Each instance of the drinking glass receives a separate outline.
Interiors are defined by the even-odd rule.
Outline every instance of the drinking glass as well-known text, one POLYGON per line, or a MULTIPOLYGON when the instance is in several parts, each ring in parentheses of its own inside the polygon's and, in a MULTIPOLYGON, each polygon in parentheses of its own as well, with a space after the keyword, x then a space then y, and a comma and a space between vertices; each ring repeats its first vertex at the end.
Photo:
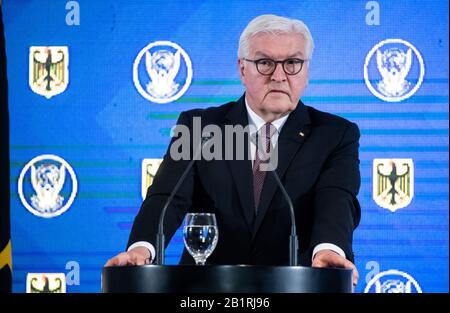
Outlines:
POLYGON ((211 213, 187 213, 185 219, 185 224, 183 230, 183 237, 185 246, 187 250, 193 257, 197 265, 204 265, 207 259, 216 247, 218 240, 218 229, 215 214, 211 213))

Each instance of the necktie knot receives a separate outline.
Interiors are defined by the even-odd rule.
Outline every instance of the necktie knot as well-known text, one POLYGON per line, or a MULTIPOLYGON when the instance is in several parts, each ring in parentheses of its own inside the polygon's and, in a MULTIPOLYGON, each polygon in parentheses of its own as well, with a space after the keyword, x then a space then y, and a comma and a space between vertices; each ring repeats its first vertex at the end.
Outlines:
POLYGON ((265 138, 268 140, 270 140, 275 133, 276 132, 276 128, 272 123, 268 122, 264 125, 264 126, 263 130, 265 138))

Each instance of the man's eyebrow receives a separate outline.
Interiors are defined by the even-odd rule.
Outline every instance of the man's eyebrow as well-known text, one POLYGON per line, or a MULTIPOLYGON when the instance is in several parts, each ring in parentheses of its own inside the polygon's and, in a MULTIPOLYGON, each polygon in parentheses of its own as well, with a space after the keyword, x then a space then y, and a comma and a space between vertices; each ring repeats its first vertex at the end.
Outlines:
POLYGON ((290 56, 289 57, 289 58, 298 57, 304 57, 305 56, 302 52, 298 51, 300 52, 297 52, 294 54, 290 56))
POLYGON ((261 56, 267 58, 271 58, 271 57, 264 53, 265 52, 257 51, 255 54, 255 56, 261 56))
MULTIPOLYGON (((273 57, 261 51, 257 51, 256 53, 255 51, 255 57, 260 56, 264 58, 267 58, 274 59, 273 57)), ((287 57, 286 59, 297 57, 302 57, 305 55, 301 52, 299 51, 287 57)))

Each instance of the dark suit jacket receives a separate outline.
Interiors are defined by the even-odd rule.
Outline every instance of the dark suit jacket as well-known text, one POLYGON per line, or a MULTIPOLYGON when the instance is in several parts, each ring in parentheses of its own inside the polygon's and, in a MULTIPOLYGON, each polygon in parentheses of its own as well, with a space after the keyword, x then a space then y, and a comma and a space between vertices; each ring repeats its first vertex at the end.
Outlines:
MULTIPOLYGON (((352 235, 360 220, 360 207, 356 197, 360 184, 358 149, 359 131, 357 125, 339 117, 306 106, 300 101, 296 109, 289 116, 281 130, 278 141, 278 164, 277 171, 294 205, 299 241, 299 264, 306 266, 311 264, 312 249, 319 243, 332 243, 343 249, 348 259, 353 262, 352 235)), ((289 238, 291 226, 289 208, 272 174, 266 176, 256 217, 254 211, 252 169, 251 160, 197 160, 167 211, 164 226, 166 238, 171 238, 187 212, 210 212, 216 215, 219 231, 218 244, 206 263, 213 264, 242 264, 287 265, 289 260, 289 238)), ((188 160, 175 161, 169 156, 170 146, 133 224, 128 246, 137 241, 147 241, 155 245, 160 214, 165 202, 187 164, 188 160)), ((193 117, 201 117, 202 128, 208 124, 218 125, 223 131, 225 125, 249 125, 244 96, 237 101, 216 107, 186 111, 180 115, 178 122, 191 128, 193 117)), ((185 248, 180 263, 189 264, 195 263, 185 248)))

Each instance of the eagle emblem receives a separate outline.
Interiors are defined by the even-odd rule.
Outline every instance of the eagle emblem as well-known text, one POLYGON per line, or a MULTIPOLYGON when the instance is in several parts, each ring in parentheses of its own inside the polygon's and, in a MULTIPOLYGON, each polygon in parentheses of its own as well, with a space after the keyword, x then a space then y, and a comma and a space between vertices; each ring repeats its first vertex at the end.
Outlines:
POLYGON ((374 159, 373 164, 373 200, 380 206, 394 212, 409 205, 413 197, 414 191, 414 169, 412 159, 374 159))
POLYGON ((37 46, 31 46, 29 54, 29 84, 31 89, 38 94, 44 96, 48 99, 65 91, 68 85, 69 79, 68 65, 69 61, 68 47, 60 46, 47 47, 37 46))

